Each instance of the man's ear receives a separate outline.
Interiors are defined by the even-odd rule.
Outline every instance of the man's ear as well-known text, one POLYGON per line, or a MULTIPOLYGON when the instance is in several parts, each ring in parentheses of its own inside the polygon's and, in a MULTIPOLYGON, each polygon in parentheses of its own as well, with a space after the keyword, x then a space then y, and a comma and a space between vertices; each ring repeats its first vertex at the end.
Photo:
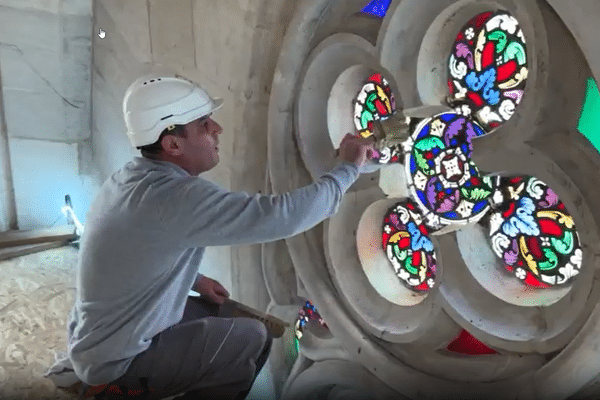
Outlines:
POLYGON ((173 135, 165 135, 161 141, 161 144, 164 152, 170 155, 177 156, 181 154, 183 149, 183 144, 181 138, 173 135))

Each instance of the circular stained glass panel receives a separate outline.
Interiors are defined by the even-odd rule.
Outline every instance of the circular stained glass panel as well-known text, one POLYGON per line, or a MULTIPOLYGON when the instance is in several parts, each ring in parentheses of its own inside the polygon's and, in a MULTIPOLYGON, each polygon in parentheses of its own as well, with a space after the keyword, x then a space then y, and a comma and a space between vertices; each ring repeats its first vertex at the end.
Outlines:
POLYGON ((552 189, 534 177, 518 177, 495 177, 497 186, 493 198, 495 210, 490 218, 490 234, 493 249, 496 255, 502 259, 506 269, 528 285, 543 288, 570 283, 581 270, 582 252, 580 240, 572 217, 552 189))
POLYGON ((423 223, 423 217, 417 205, 408 199, 391 207, 386 214, 384 221, 382 239, 383 247, 398 277, 409 289, 419 292, 426 291, 434 286, 437 262, 433 244, 429 238, 427 228, 423 223))
POLYGON ((464 115, 471 115, 478 120, 485 130, 489 131, 501 125, 511 118, 522 99, 528 75, 528 63, 525 38, 517 20, 505 11, 482 13, 471 20, 457 36, 449 61, 449 75, 448 84, 450 91, 449 103, 464 115))
MULTIPOLYGON (((357 96, 354 103, 354 123, 358 132, 358 136, 366 138, 373 135, 373 121, 385 120, 392 116, 396 109, 396 103, 394 95, 388 82, 381 73, 377 73, 368 78, 365 84, 357 96)), ((372 160, 381 164, 393 163, 398 161, 401 154, 401 150, 400 146, 395 146, 391 148, 385 148, 380 151, 375 151, 372 160)))
POLYGON ((405 165, 408 183, 414 198, 422 209, 427 219, 428 226, 433 227, 444 225, 474 222, 483 216, 489 208, 488 198, 493 194, 492 179, 481 176, 476 166, 470 159, 473 150, 472 139, 485 134, 484 130, 474 121, 455 113, 444 113, 421 122, 408 143, 409 148, 405 157, 405 165))

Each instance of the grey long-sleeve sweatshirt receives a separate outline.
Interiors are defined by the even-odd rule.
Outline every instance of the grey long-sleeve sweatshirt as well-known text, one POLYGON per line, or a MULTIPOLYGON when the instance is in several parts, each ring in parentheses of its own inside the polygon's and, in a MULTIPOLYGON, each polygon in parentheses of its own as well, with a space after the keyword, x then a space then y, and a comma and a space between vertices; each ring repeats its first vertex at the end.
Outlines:
POLYGON ((87 384, 94 385, 109 383, 123 375, 137 354, 147 349, 155 335, 181 321, 188 294, 196 280, 205 247, 269 242, 293 236, 309 229, 336 213, 342 197, 359 176, 359 169, 352 163, 343 162, 315 183, 280 195, 250 195, 244 192, 230 192, 204 179, 191 175, 181 168, 171 163, 136 157, 113 175, 103 184, 87 215, 85 232, 82 236, 76 282, 76 299, 68 320, 68 354, 50 369, 55 372, 73 370, 77 377, 87 384))

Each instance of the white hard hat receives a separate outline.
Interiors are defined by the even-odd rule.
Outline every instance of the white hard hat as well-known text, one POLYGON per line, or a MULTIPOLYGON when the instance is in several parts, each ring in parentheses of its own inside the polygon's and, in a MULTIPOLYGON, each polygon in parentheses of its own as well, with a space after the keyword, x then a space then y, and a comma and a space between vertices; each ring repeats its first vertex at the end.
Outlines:
POLYGON ((156 142, 163 130, 172 125, 184 125, 209 114, 223 106, 223 100, 219 98, 211 98, 207 92, 198 85, 188 79, 178 75, 162 75, 150 74, 138 79, 127 89, 123 102, 123 112, 127 130, 127 135, 131 143, 135 147, 145 146, 156 142))

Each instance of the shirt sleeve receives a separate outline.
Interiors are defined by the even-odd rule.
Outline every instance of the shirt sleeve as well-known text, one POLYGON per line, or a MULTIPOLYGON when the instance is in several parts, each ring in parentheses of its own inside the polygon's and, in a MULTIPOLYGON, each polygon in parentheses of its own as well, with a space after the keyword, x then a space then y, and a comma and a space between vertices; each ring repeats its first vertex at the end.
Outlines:
POLYGON ((356 180, 359 174, 359 169, 354 163, 340 162, 337 167, 313 184, 279 195, 250 195, 245 192, 231 192, 201 178, 187 177, 163 185, 162 203, 159 207, 159 216, 170 237, 182 245, 188 247, 220 246, 249 244, 270 242, 294 236, 312 228, 325 219, 335 214, 344 194, 356 180))

